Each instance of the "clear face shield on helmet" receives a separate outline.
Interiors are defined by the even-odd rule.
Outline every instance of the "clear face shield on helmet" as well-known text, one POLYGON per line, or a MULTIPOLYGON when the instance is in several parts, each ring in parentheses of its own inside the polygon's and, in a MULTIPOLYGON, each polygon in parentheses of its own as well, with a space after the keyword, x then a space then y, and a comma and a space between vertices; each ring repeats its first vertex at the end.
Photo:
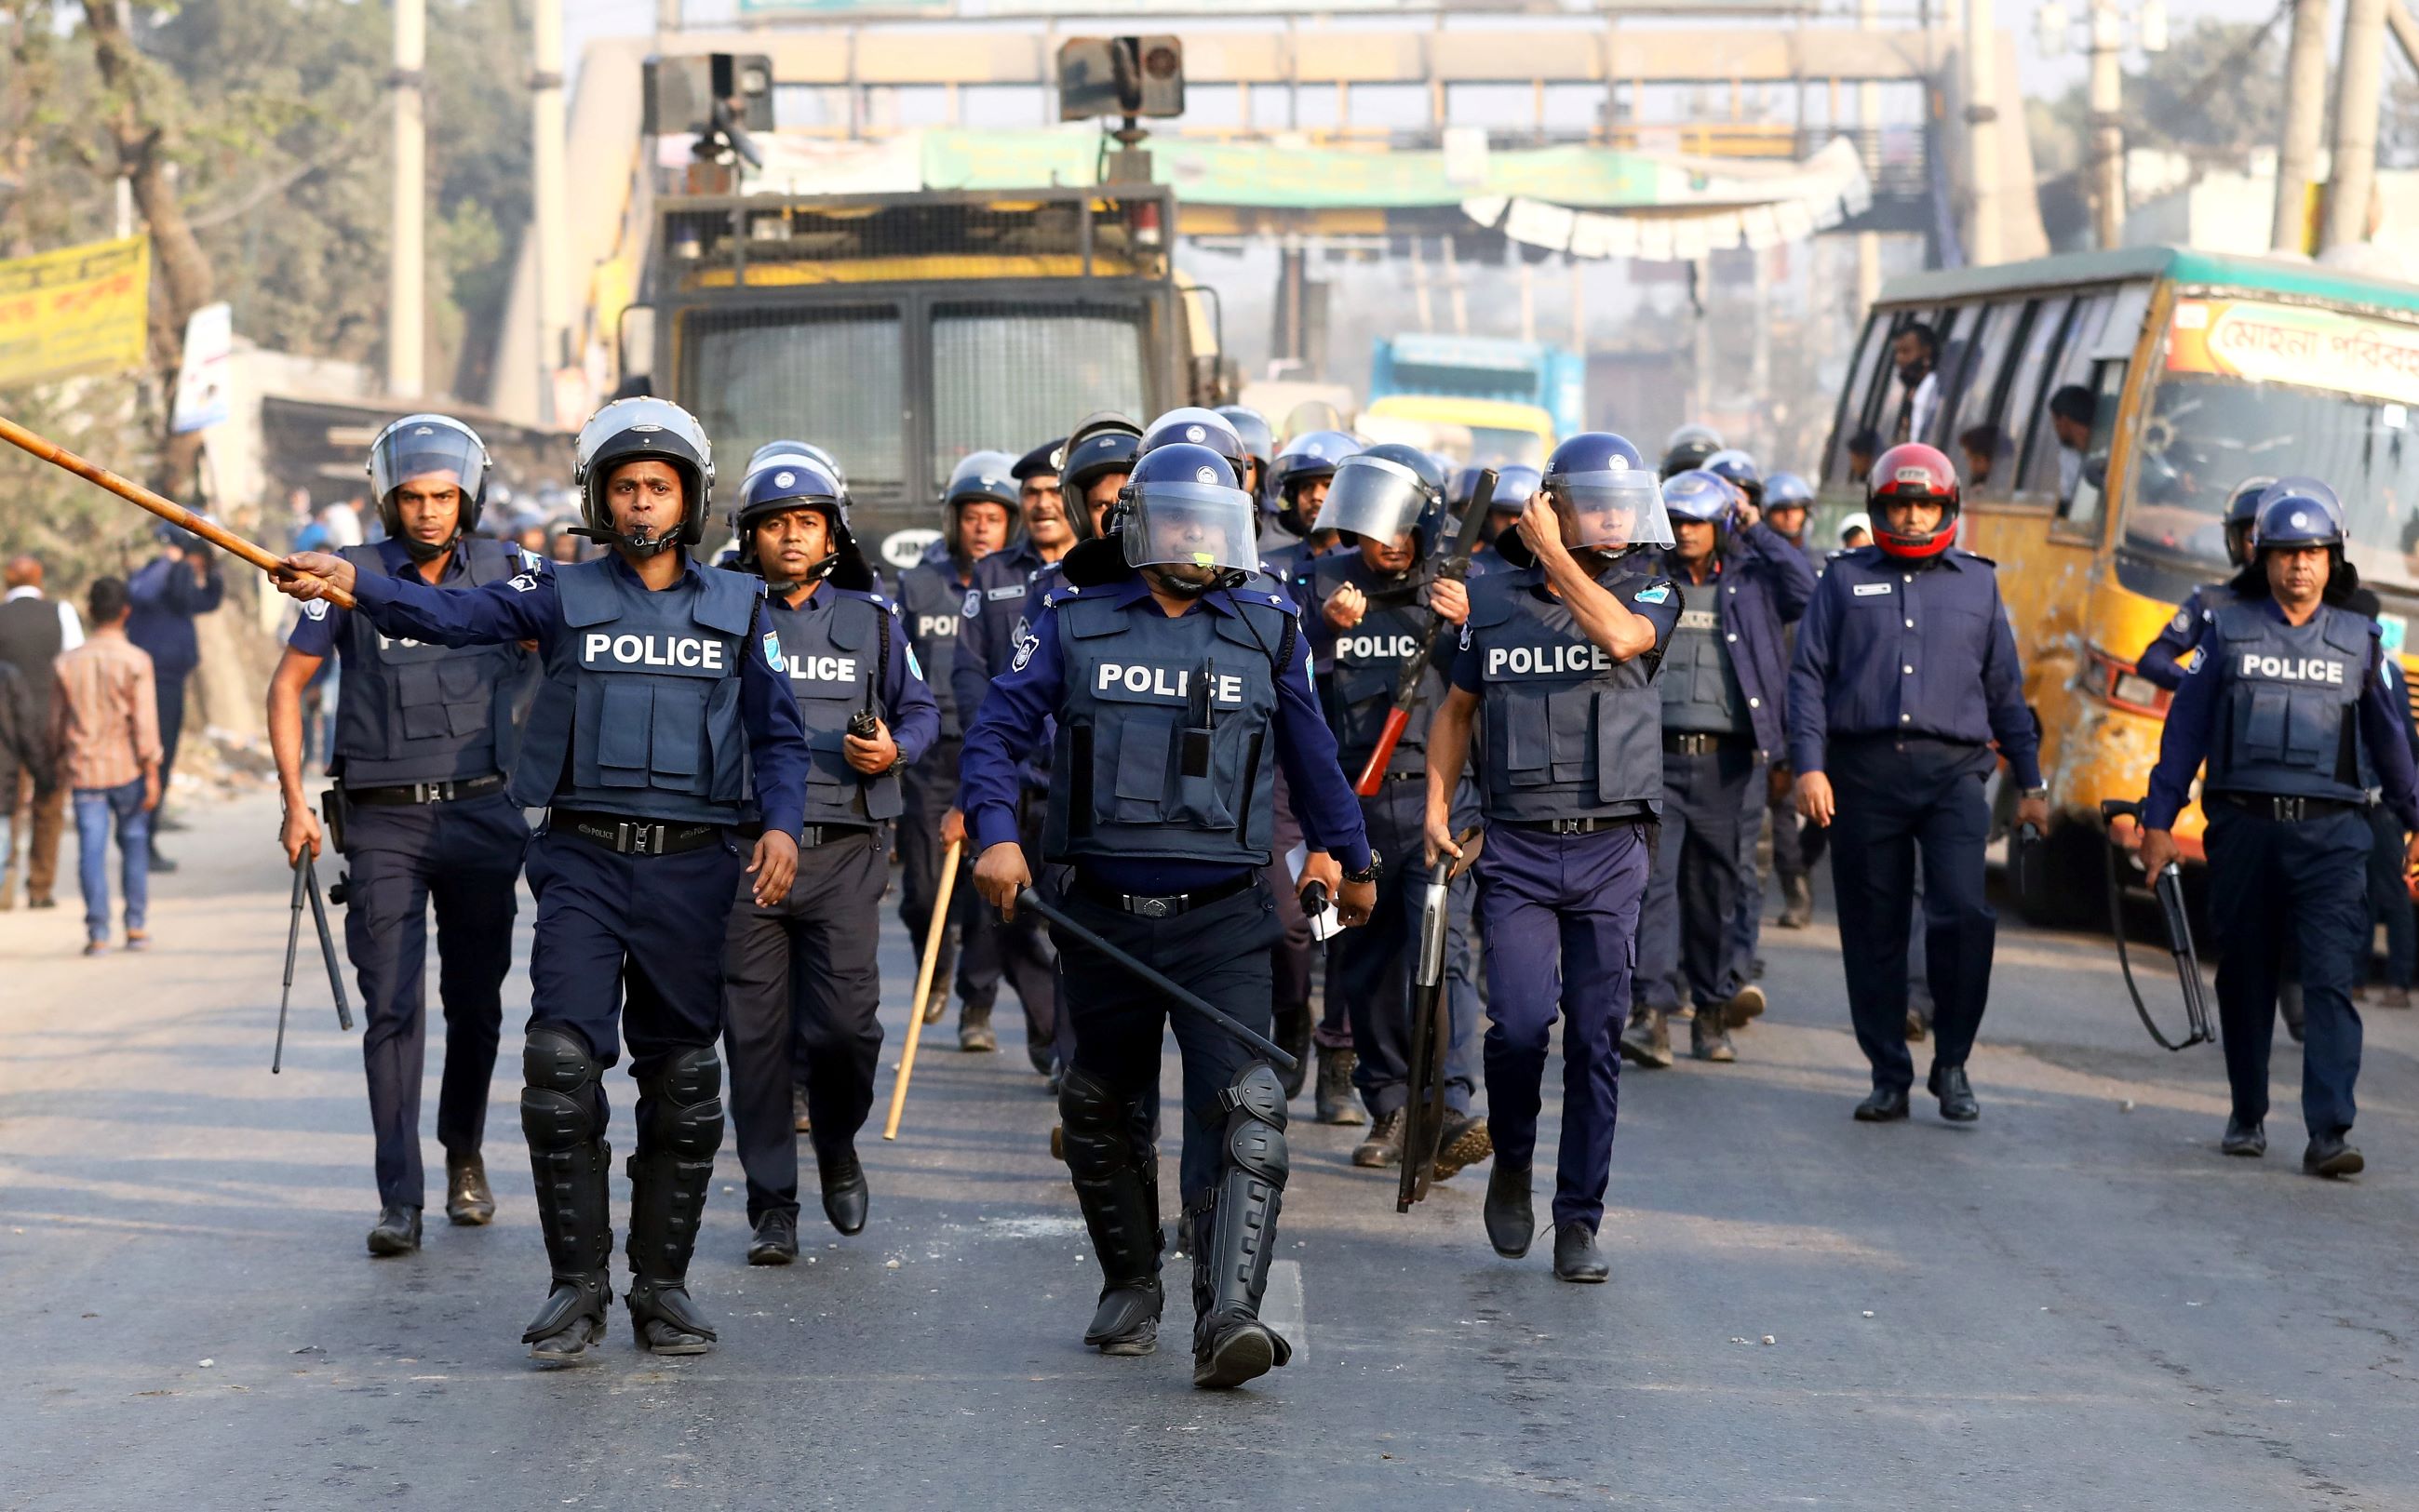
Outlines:
POLYGON ((417 479, 457 487, 461 496, 456 532, 471 527, 484 485, 489 459, 482 442, 468 428, 445 416, 424 414, 407 417, 389 425, 371 445, 368 464, 374 497, 389 534, 415 548, 424 544, 441 548, 448 542, 420 542, 409 537, 396 509, 393 495, 403 485, 417 479))
POLYGON ((1128 566, 1155 569, 1175 581, 1206 587, 1229 574, 1248 574, 1257 570, 1256 514, 1249 493, 1214 480, 1184 482, 1154 481, 1134 490, 1128 513, 1118 530, 1128 566))
POLYGON ((1641 467, 1560 475, 1547 481, 1546 488, 1560 520, 1564 546, 1573 551, 1589 550, 1619 555, 1644 548, 1668 549, 1676 542, 1656 473, 1641 467))
POLYGON ((1429 491, 1412 468, 1389 459, 1358 453, 1338 463, 1317 523, 1320 530, 1331 529, 1390 545, 1411 530, 1429 502, 1429 491))

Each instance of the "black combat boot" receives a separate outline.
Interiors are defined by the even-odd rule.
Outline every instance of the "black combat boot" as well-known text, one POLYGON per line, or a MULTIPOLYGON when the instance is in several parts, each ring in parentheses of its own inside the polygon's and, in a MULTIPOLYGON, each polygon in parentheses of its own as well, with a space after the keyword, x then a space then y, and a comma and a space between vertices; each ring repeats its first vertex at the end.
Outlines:
POLYGON ((686 1290, 686 1279, 724 1128, 720 1062, 711 1046, 678 1048, 652 1075, 639 1077, 636 1150, 625 1164, 632 1186, 631 1218, 626 1253, 633 1273, 626 1300, 638 1346, 654 1353, 685 1355, 705 1353, 717 1336, 686 1290))
POLYGON ((1098 1305, 1083 1340, 1107 1355, 1138 1356, 1154 1352, 1164 1299, 1159 1274, 1161 1240, 1155 1184, 1137 1164, 1129 1128, 1133 1106, 1087 1072, 1071 1067, 1063 1079, 1059 1098, 1067 1164, 1104 1278, 1098 1305))
POLYGON ((1255 1061, 1225 1093, 1224 1167, 1216 1184, 1188 1207, 1194 1235, 1194 1385, 1230 1389, 1288 1362, 1290 1344, 1258 1319, 1258 1309, 1267 1286, 1288 1165, 1283 1086, 1272 1068, 1255 1061))
POLYGON ((532 1157, 538 1215, 552 1271, 552 1290, 522 1337, 533 1359, 547 1367, 580 1364, 592 1358, 605 1330, 610 1232, 608 1184, 609 1151, 602 1137, 600 1065, 577 1031, 540 1026, 530 1031, 525 1046, 521 1117, 532 1157))
POLYGON ((1368 1136, 1354 1151, 1351 1158, 1354 1166, 1367 1168, 1387 1168, 1399 1166, 1405 1155, 1406 1108, 1397 1108, 1379 1115, 1368 1136))
POLYGON ((422 1211, 421 1207, 399 1204, 388 1204, 382 1207, 379 1217, 366 1236, 367 1250, 373 1257, 391 1258, 417 1252, 422 1244, 422 1211))
POLYGON ((1317 1053, 1317 1080, 1315 1092, 1315 1118, 1321 1124, 1350 1126, 1363 1124, 1366 1116, 1359 1101, 1353 1083, 1358 1053, 1350 1046, 1332 1047, 1320 1046, 1317 1053))
POLYGON ((465 1153, 447 1152, 448 1191, 446 1212, 449 1221, 457 1226, 483 1226, 491 1222, 495 1212, 495 1202, 485 1176, 481 1153, 475 1150, 465 1153))

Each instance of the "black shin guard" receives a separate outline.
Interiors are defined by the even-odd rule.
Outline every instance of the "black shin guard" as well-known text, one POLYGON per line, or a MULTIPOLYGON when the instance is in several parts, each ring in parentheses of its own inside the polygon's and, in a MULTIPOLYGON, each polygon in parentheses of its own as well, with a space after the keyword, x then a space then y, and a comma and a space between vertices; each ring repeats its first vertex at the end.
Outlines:
POLYGON ((1084 1070, 1070 1067, 1062 1082, 1059 1100, 1064 1134, 1065 1157, 1104 1278, 1099 1305, 1084 1341, 1114 1353, 1141 1353, 1154 1347, 1163 1296, 1158 1276, 1161 1239, 1155 1183, 1136 1162, 1129 1131, 1132 1105, 1084 1070))
POLYGON ((1195 1384, 1229 1386, 1287 1362, 1290 1346, 1257 1319, 1273 1256, 1275 1230, 1289 1167, 1285 1135, 1286 1103, 1282 1082, 1269 1066, 1256 1061, 1221 1096, 1225 1110, 1224 1167, 1215 1186, 1196 1199, 1189 1211, 1194 1236, 1195 1384))
POLYGON ((602 1137, 600 1064, 577 1031, 538 1026, 528 1033, 524 1052, 523 1130, 531 1151, 538 1214, 552 1270, 552 1289, 541 1311, 523 1334, 525 1344, 555 1339, 569 1347, 558 1352, 573 1357, 601 1336, 609 1296, 607 1267, 611 1245, 608 1184, 609 1152, 602 1137))
POLYGON ((633 1272, 626 1300, 640 1346, 662 1352, 695 1352, 717 1337, 686 1290, 686 1279, 724 1128, 720 1063, 713 1046, 693 1046, 674 1051, 653 1075, 639 1078, 636 1149, 626 1164, 633 1189, 627 1255, 633 1272))

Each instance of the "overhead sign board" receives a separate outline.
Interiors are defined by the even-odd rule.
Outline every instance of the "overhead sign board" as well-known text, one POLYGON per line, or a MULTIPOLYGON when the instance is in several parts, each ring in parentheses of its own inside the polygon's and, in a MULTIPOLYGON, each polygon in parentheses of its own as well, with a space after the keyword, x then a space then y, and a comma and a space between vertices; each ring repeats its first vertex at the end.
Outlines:
POLYGON ((0 389, 88 374, 141 367, 146 354, 149 249, 147 237, 136 236, 0 261, 0 389))

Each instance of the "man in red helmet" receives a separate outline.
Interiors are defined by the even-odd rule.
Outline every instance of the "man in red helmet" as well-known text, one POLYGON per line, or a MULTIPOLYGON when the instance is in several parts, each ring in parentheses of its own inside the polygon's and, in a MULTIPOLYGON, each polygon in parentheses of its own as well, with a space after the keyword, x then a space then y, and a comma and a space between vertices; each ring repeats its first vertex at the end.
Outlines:
POLYGON ((1913 1068, 1906 1039, 1908 930, 1920 850, 1929 983, 1934 1004, 1934 1059, 1928 1084, 1948 1121, 1971 1123, 1980 1113, 1964 1067, 1986 1001, 1996 919, 1984 895, 1984 848, 1991 828, 1983 784, 2004 756, 2022 793, 2016 819, 2047 828, 2047 802, 2038 765, 2039 729, 2025 701, 2016 645, 1990 559, 1953 547, 1962 492, 1949 459, 1928 445, 1902 443, 1879 455, 1867 481, 1874 542, 1835 557, 1800 624, 1788 700, 1789 742, 1799 812, 1834 831, 1830 850, 1851 1014, 1859 1044, 1872 1067, 1873 1091, 1855 1110, 1859 1122, 1905 1119, 1913 1068))

